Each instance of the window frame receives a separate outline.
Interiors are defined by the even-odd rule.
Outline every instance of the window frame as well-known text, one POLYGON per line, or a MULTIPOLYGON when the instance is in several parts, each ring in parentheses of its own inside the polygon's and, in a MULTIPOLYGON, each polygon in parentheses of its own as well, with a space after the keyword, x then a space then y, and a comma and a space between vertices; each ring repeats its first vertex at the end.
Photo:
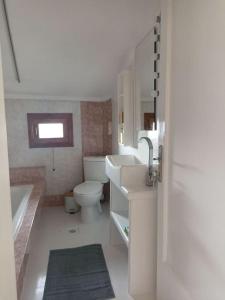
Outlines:
POLYGON ((28 136, 29 138, 29 148, 45 148, 66 147, 74 147, 73 134, 73 113, 27 113, 28 136), (39 138, 38 133, 38 124, 49 124, 52 123, 63 123, 63 138, 39 138))

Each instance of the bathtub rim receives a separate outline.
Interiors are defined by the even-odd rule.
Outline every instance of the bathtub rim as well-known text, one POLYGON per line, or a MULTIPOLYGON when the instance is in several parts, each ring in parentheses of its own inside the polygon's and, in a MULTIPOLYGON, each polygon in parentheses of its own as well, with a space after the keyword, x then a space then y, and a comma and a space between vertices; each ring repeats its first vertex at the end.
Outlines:
MULTIPOLYGON (((12 219, 12 230, 13 240, 15 241, 20 230, 25 215, 27 210, 29 201, 33 190, 34 188, 34 184, 18 184, 10 186, 10 188, 26 187, 30 189, 26 191, 25 195, 23 195, 23 198, 19 205, 15 214, 12 219)), ((12 199, 11 200, 12 202, 12 199)), ((11 204, 12 206, 12 203, 11 204)))

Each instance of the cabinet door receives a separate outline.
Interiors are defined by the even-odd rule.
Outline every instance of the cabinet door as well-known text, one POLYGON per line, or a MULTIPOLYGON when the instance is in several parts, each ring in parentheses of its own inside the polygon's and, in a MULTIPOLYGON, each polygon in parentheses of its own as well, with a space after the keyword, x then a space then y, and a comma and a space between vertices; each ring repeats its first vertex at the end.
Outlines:
POLYGON ((127 146, 133 146, 133 129, 134 125, 133 116, 134 112, 133 107, 133 89, 134 85, 133 76, 133 72, 129 70, 126 70, 119 74, 118 79, 118 111, 119 125, 118 129, 119 143, 124 145, 127 146))

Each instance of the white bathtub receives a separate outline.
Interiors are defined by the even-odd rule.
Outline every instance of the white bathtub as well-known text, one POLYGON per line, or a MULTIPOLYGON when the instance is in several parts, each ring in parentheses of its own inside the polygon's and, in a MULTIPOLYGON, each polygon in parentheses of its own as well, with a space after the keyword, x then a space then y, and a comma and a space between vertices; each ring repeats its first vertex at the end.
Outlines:
POLYGON ((29 198, 33 188, 33 185, 22 185, 18 186, 13 186, 10 188, 11 192, 11 203, 13 223, 13 235, 14 239, 15 239, 20 227, 27 208, 29 198))

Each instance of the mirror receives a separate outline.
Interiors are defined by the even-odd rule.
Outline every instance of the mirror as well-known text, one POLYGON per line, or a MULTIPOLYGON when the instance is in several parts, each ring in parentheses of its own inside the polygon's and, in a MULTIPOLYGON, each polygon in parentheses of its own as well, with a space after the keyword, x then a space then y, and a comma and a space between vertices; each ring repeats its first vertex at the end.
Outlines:
POLYGON ((157 63, 156 59, 157 53, 156 49, 157 44, 156 39, 155 29, 153 28, 137 46, 135 52, 135 97, 136 131, 138 136, 138 131, 142 130, 149 131, 156 130, 156 115, 157 83, 157 63))

